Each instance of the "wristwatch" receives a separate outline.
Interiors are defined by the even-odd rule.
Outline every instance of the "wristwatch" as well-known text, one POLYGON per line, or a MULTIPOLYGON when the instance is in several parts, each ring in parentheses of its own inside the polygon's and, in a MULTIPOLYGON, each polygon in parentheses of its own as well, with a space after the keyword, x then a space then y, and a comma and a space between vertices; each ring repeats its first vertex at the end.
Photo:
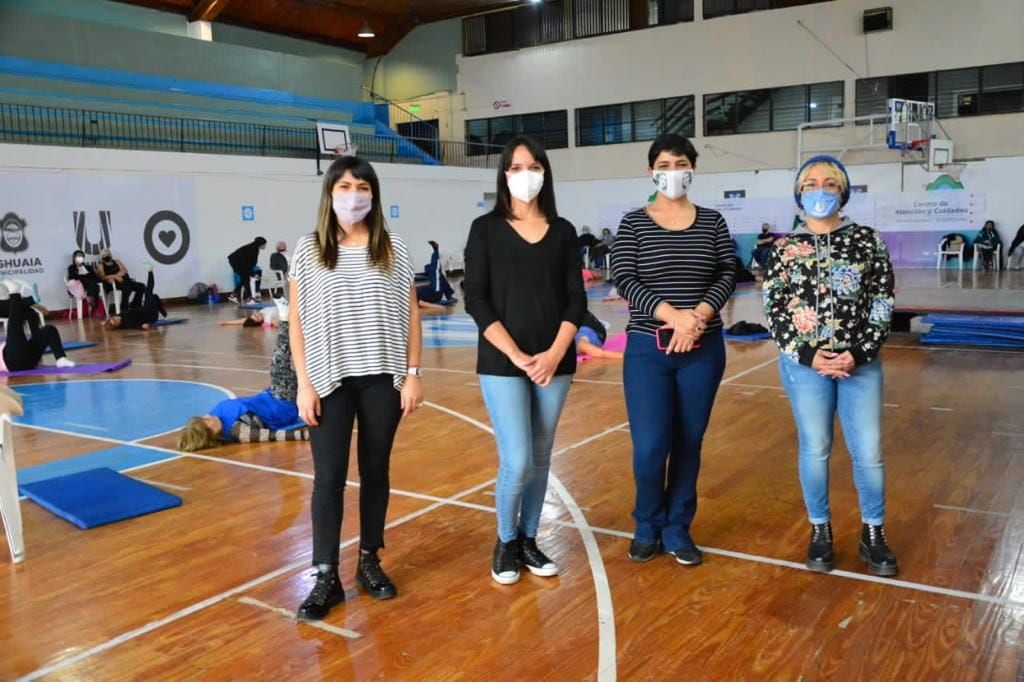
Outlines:
POLYGON ((407 370, 407 375, 409 376, 422 377, 422 371, 420 367, 409 367, 407 370))

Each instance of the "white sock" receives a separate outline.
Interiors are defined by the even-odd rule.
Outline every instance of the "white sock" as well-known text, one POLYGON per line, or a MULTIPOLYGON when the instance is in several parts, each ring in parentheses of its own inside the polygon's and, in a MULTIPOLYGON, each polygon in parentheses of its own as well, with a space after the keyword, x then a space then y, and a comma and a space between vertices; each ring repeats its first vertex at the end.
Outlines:
POLYGON ((68 358, 69 357, 63 356, 65 357, 58 358, 56 362, 56 367, 67 368, 75 367, 76 363, 68 358))

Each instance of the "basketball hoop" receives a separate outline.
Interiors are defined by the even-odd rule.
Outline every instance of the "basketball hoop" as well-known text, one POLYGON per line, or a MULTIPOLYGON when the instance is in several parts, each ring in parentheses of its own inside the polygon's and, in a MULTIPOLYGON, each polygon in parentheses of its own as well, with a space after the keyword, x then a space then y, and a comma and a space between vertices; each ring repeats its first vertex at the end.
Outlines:
POLYGON ((333 155, 338 158, 346 156, 356 156, 358 151, 358 146, 354 144, 342 144, 334 147, 333 150, 333 155))

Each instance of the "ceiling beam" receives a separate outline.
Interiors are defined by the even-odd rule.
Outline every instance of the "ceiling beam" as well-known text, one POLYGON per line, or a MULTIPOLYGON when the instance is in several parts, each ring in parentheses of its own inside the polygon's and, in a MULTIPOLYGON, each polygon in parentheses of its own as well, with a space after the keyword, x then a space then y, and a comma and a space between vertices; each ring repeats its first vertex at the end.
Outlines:
POLYGON ((215 21, 217 16, 230 4, 232 0, 198 0, 189 13, 188 18, 189 22, 202 21, 211 22, 215 21))

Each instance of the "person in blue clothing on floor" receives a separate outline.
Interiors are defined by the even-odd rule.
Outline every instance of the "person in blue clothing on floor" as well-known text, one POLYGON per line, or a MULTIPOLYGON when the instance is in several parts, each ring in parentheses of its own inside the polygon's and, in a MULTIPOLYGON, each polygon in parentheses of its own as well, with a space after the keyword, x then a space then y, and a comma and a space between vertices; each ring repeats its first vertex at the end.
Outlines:
POLYGON ((290 352, 288 321, 282 318, 277 344, 271 363, 271 386, 255 396, 224 400, 213 407, 208 414, 190 418, 179 436, 178 449, 189 452, 215 447, 225 442, 263 442, 309 440, 308 427, 301 425, 296 400, 298 386, 290 352))
POLYGON ((428 283, 417 287, 417 297, 419 301, 424 303, 445 306, 454 304, 458 301, 454 296, 454 291, 444 274, 440 263, 439 244, 432 240, 428 242, 432 248, 431 258, 425 269, 425 273, 428 279, 428 283))

